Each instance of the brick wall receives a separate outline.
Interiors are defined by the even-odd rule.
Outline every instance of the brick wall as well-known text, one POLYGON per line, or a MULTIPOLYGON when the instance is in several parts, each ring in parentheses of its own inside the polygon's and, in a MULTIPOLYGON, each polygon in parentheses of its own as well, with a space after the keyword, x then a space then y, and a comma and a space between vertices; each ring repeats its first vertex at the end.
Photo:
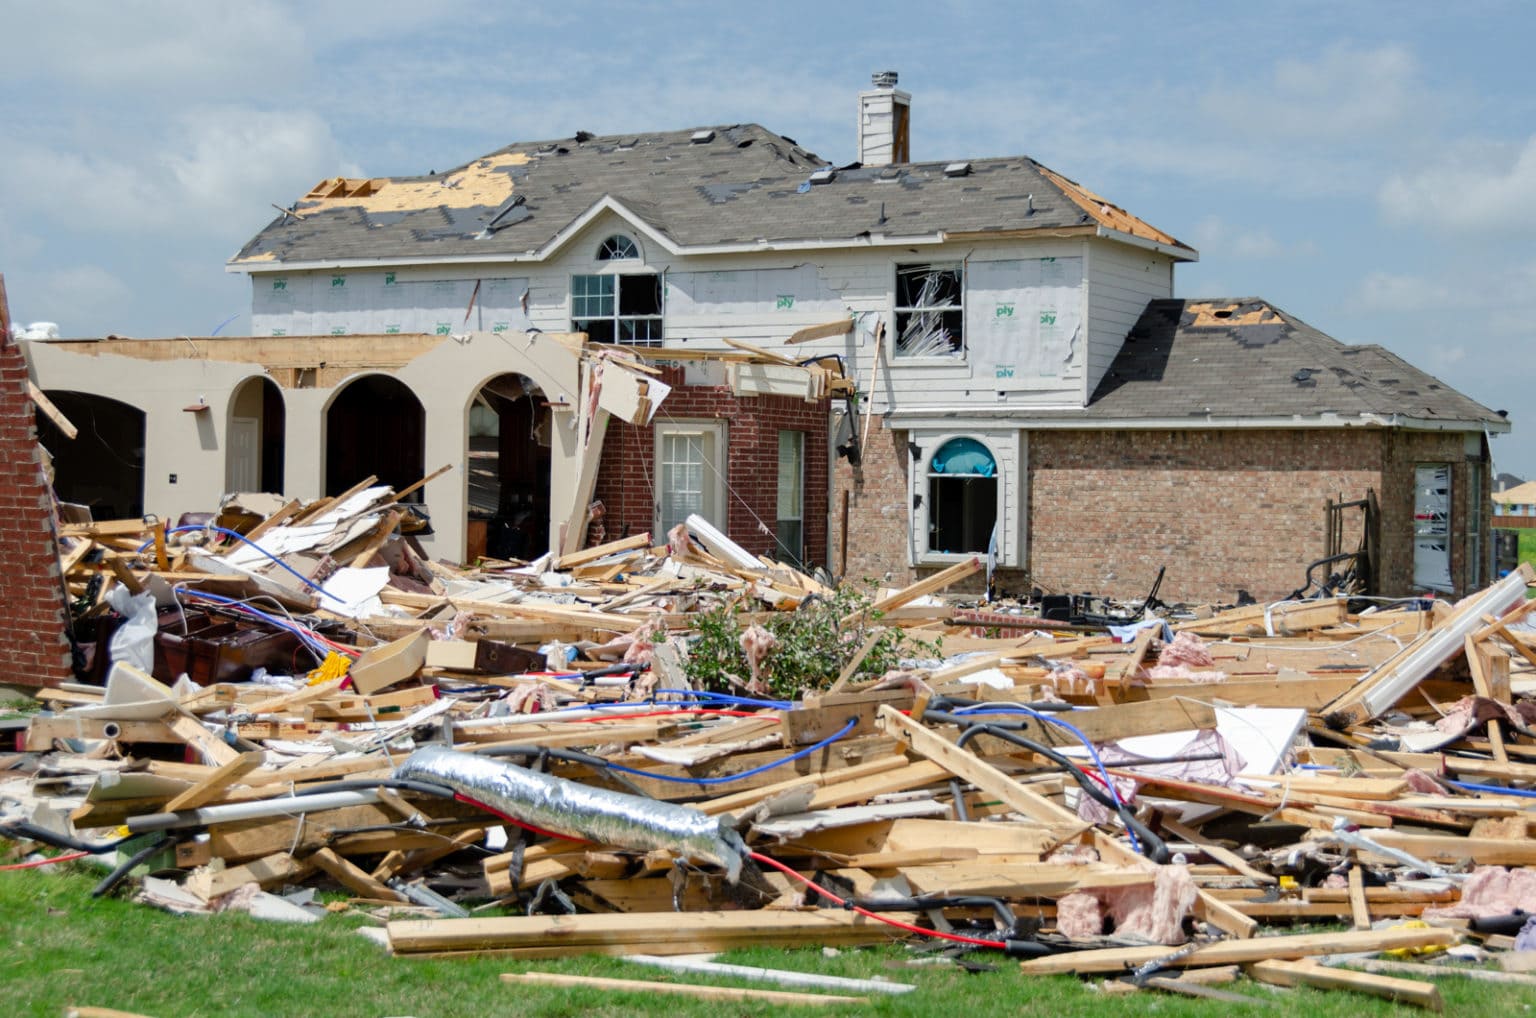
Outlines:
POLYGON ((0 454, 0 546, 7 552, 0 574, 0 684, 38 686, 55 684, 70 677, 70 652, 65 632, 66 618, 57 557, 51 526, 52 501, 44 478, 34 425, 33 407, 28 394, 28 370, 19 346, 10 338, 10 325, 3 280, 0 276, 0 454))
MULTIPOLYGON (((899 586, 909 583, 915 574, 908 564, 911 518, 908 504, 907 473, 910 461, 905 430, 888 430, 878 416, 872 420, 859 465, 854 468, 845 457, 838 457, 834 468, 832 570, 835 575, 846 557, 845 578, 857 581, 869 579, 899 586), (841 514, 844 497, 849 505, 847 534, 842 531, 841 514)), ((862 432, 862 418, 854 425, 862 432)))
MULTIPOLYGON (((1233 601, 1241 588, 1260 600, 1281 598, 1302 584, 1307 564, 1323 556, 1326 528, 1324 503, 1341 495, 1347 500, 1362 497, 1368 487, 1383 493, 1383 432, 1362 430, 1214 431, 1033 432, 1030 437, 1031 516, 1029 554, 1032 580, 1043 588, 1063 592, 1087 591, 1126 597, 1143 596, 1164 564, 1168 569, 1160 595, 1164 600, 1233 601)), ((1359 538, 1347 528, 1344 543, 1348 551, 1359 538)))
MULTIPOLYGON (((776 557, 778 458, 778 431, 789 430, 804 432, 805 465, 803 523, 806 565, 824 565, 827 536, 827 443, 828 401, 810 402, 783 396, 736 396, 728 386, 684 386, 682 369, 668 367, 663 372, 663 380, 674 387, 657 414, 656 422, 675 420, 723 420, 726 428, 726 465, 727 535, 751 553, 776 557)), ((654 427, 610 422, 594 497, 604 503, 607 540, 652 529, 654 521, 656 471, 654 427)))
MULTIPOLYGON (((1417 593, 1412 584, 1414 465, 1446 461, 1453 465, 1452 573, 1460 591, 1472 587, 1464 534, 1469 476, 1482 470, 1486 493, 1488 464, 1482 453, 1468 454, 1460 433, 1421 433, 1375 429, 1299 430, 1289 431, 1032 431, 1028 449, 1028 570, 998 570, 998 588, 1019 594, 1038 586, 1048 592, 1089 592, 1127 598, 1143 597, 1163 564, 1169 568, 1159 595, 1169 601, 1234 601, 1242 589, 1261 600, 1276 599, 1303 585, 1307 565, 1324 556, 1326 501, 1355 500, 1374 488, 1380 505, 1379 588, 1387 596, 1417 593)), ((858 468, 839 458, 834 471, 834 560, 842 553, 841 498, 848 492, 847 576, 903 584, 935 570, 909 568, 906 432, 887 430, 875 419, 858 468)), ((1359 513, 1345 513, 1344 550, 1354 550, 1362 532, 1359 513)), ((980 578, 954 590, 980 590, 980 578)), ((1483 506, 1483 533, 1493 522, 1483 506)))

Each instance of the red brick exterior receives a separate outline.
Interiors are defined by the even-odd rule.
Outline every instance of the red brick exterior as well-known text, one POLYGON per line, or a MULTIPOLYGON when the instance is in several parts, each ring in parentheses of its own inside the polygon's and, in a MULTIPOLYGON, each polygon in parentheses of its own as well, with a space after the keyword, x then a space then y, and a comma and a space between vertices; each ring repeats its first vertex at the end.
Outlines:
MULTIPOLYGON (((1374 489, 1380 509, 1378 574, 1381 594, 1417 594, 1412 584, 1414 469, 1418 463, 1452 464, 1452 576, 1461 592, 1490 582, 1470 569, 1467 534, 1469 476, 1481 471, 1485 495, 1490 490, 1486 451, 1468 452, 1464 434, 1342 428, 1338 429, 1142 431, 1032 431, 1028 436, 1028 570, 999 570, 997 585, 1007 591, 1088 592, 1132 599, 1145 594, 1162 566, 1169 567, 1160 594, 1164 600, 1231 602, 1242 589, 1260 600, 1279 599, 1303 584, 1308 564, 1324 556, 1325 502, 1357 499, 1374 489)), ((834 506, 849 491, 848 575, 903 583, 936 570, 909 568, 906 433, 885 430, 875 421, 859 469, 839 460, 835 475, 834 506)), ((1359 514, 1345 515, 1344 550, 1354 550, 1361 531, 1359 514)), ((1478 506, 1485 557, 1493 518, 1489 505, 1478 506)), ((844 536, 838 526, 833 541, 834 560, 840 555, 844 536)))
POLYGON ((0 546, 7 552, 0 584, 0 684, 27 686, 53 685, 70 677, 70 653, 66 634, 66 611, 51 520, 52 504, 42 468, 28 388, 28 369, 18 344, 11 337, 3 281, 0 277, 0 451, 4 451, 0 473, 0 546))
MULTIPOLYGON (((728 505, 727 535, 751 553, 775 557, 775 528, 777 513, 778 431, 803 431, 805 456, 803 523, 806 566, 824 565, 827 536, 827 436, 829 404, 826 400, 811 402, 784 396, 736 396, 728 386, 684 385, 682 368, 666 367, 662 379, 673 388, 654 421, 723 420, 726 427, 726 498, 728 505)), ((656 469, 654 426, 634 426, 614 419, 608 427, 594 497, 605 505, 604 523, 607 540, 651 530, 654 523, 656 469)), ((666 536, 654 535, 659 544, 666 536)))

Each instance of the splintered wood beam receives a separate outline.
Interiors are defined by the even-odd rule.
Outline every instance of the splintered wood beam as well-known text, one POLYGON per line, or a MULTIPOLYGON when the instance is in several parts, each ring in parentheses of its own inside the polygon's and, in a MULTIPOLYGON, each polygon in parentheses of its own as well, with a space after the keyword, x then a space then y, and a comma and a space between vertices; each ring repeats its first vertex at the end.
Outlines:
POLYGON ((841 620, 842 626, 850 625, 864 614, 883 613, 900 607, 929 594, 942 590, 980 571, 983 567, 980 558, 974 555, 967 560, 947 568, 932 576, 919 581, 877 600, 864 611, 852 613, 841 620))
POLYGON ((388 505, 394 505, 432 481, 445 474, 454 467, 450 462, 396 493, 383 504, 388 505))
POLYGON ((1283 986, 1303 985, 1321 989, 1347 990, 1375 996, 1440 1012, 1445 1006, 1435 983, 1326 967, 1310 959, 1291 961, 1275 959, 1257 962, 1247 967, 1249 975, 1262 982, 1283 986))
POLYGON ((1089 826, 1064 807, 1021 784, 1005 773, 966 750, 957 746, 888 705, 881 705, 877 717, 877 727, 912 751, 940 765, 943 769, 1002 801, 1012 808, 1040 822, 1060 829, 1063 839, 1084 830, 1089 826))
POLYGON ((78 430, 35 383, 29 380, 27 384, 29 396, 35 405, 55 426, 62 433, 70 440, 77 438, 78 430))
POLYGON ((850 317, 832 322, 800 329, 790 335, 785 341, 785 345, 793 345, 812 341, 818 339, 847 334, 852 331, 854 324, 854 319, 850 317))
POLYGON ((406 901, 406 897, 376 879, 329 848, 320 848, 306 860, 323 870, 359 897, 380 900, 406 901))
POLYGON ((220 767, 227 765, 239 759, 241 754, 229 744, 208 730, 201 722, 186 714, 174 713, 166 718, 165 722, 178 739, 199 750, 207 760, 220 767))
POLYGON ((1380 951, 1429 946, 1448 946, 1458 941, 1456 930, 1424 928, 1255 937, 1250 939, 1219 941, 1201 945, 1186 954, 1180 953, 1185 949, 1158 945, 1078 951, 1022 961, 1020 968, 1027 974, 1095 973, 1120 971, 1160 960, 1169 967, 1198 967, 1208 965, 1245 964, 1275 959, 1293 959, 1320 955, 1380 951))
POLYGON ((213 771, 185 791, 168 801, 161 811, 169 813, 200 807, 218 798, 231 785, 262 765, 265 758, 265 752, 257 751, 241 754, 213 771))

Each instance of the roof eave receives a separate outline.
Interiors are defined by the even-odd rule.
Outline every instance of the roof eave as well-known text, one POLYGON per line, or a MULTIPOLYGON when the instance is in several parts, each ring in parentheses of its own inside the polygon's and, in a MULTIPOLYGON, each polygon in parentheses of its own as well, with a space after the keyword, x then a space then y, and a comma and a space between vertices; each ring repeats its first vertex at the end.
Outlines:
POLYGON ((1169 244, 1141 237, 1105 226, 1099 224, 1094 235, 1103 239, 1113 240, 1132 246, 1170 256, 1177 261, 1199 262, 1199 253, 1194 249, 1178 244, 1169 244))
MULTIPOLYGON (((919 407, 889 410, 884 415, 906 427, 943 427, 952 425, 956 419, 1005 419, 1030 430, 1179 430, 1202 429, 1246 430, 1369 428, 1395 428, 1417 431, 1508 433, 1511 429, 1508 421, 1456 420, 1411 417, 1404 415, 1364 414, 1352 417, 1337 415, 1281 416, 1240 416, 1213 414, 1172 417, 1116 418, 1028 416, 1032 413, 1051 413, 1051 409, 1002 406, 981 408, 956 407, 952 408, 919 407)), ((1082 411, 1077 407, 1051 408, 1063 415, 1082 411)))

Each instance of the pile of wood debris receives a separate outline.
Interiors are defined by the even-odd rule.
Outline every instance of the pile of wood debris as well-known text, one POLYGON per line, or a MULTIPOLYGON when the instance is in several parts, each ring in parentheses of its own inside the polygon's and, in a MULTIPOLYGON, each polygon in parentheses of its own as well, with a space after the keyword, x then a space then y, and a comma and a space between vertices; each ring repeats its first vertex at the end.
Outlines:
POLYGON ((62 563, 82 618, 98 618, 86 683, 41 691, 45 711, 16 724, 21 749, 0 772, 0 817, 17 853, 47 843, 112 861, 103 892, 131 879, 146 902, 193 913, 233 907, 311 920, 313 888, 340 885, 358 907, 390 909, 386 942, 399 955, 493 951, 528 960, 578 953, 671 956, 766 944, 863 945, 922 935, 1018 956, 1023 973, 1105 974, 1113 987, 1205 994, 1241 972, 1262 982, 1339 987, 1438 1008, 1435 972, 1522 981, 1536 964, 1536 842, 1530 838, 1536 763, 1536 643, 1529 566, 1454 606, 1416 599, 1355 612, 1340 598, 1148 618, 1119 633, 1036 628, 1032 619, 976 621, 936 595, 981 567, 974 560, 879 598, 842 622, 846 655, 829 686, 784 700, 769 697, 775 647, 754 634, 741 689, 694 689, 688 661, 700 611, 733 604, 746 624, 832 598, 832 589, 792 567, 751 556, 697 518, 654 547, 648 534, 563 556, 461 570, 426 561, 401 534, 401 496, 367 484, 316 504, 228 505, 219 518, 170 528, 123 523, 64 525, 62 563), (399 778, 406 760, 426 746, 444 747, 622 805, 641 797, 708 819, 741 854, 728 871, 678 846, 568 839, 463 790, 399 778), (860 669, 884 629, 942 645, 943 655, 878 675, 860 669), (1506 971, 1432 965, 1493 951, 1506 971), (1296 922, 1348 924, 1341 932, 1291 934, 1296 922), (1420 961, 1359 961, 1381 951, 1412 952, 1420 961), (522 915, 478 916, 489 904, 522 915))

